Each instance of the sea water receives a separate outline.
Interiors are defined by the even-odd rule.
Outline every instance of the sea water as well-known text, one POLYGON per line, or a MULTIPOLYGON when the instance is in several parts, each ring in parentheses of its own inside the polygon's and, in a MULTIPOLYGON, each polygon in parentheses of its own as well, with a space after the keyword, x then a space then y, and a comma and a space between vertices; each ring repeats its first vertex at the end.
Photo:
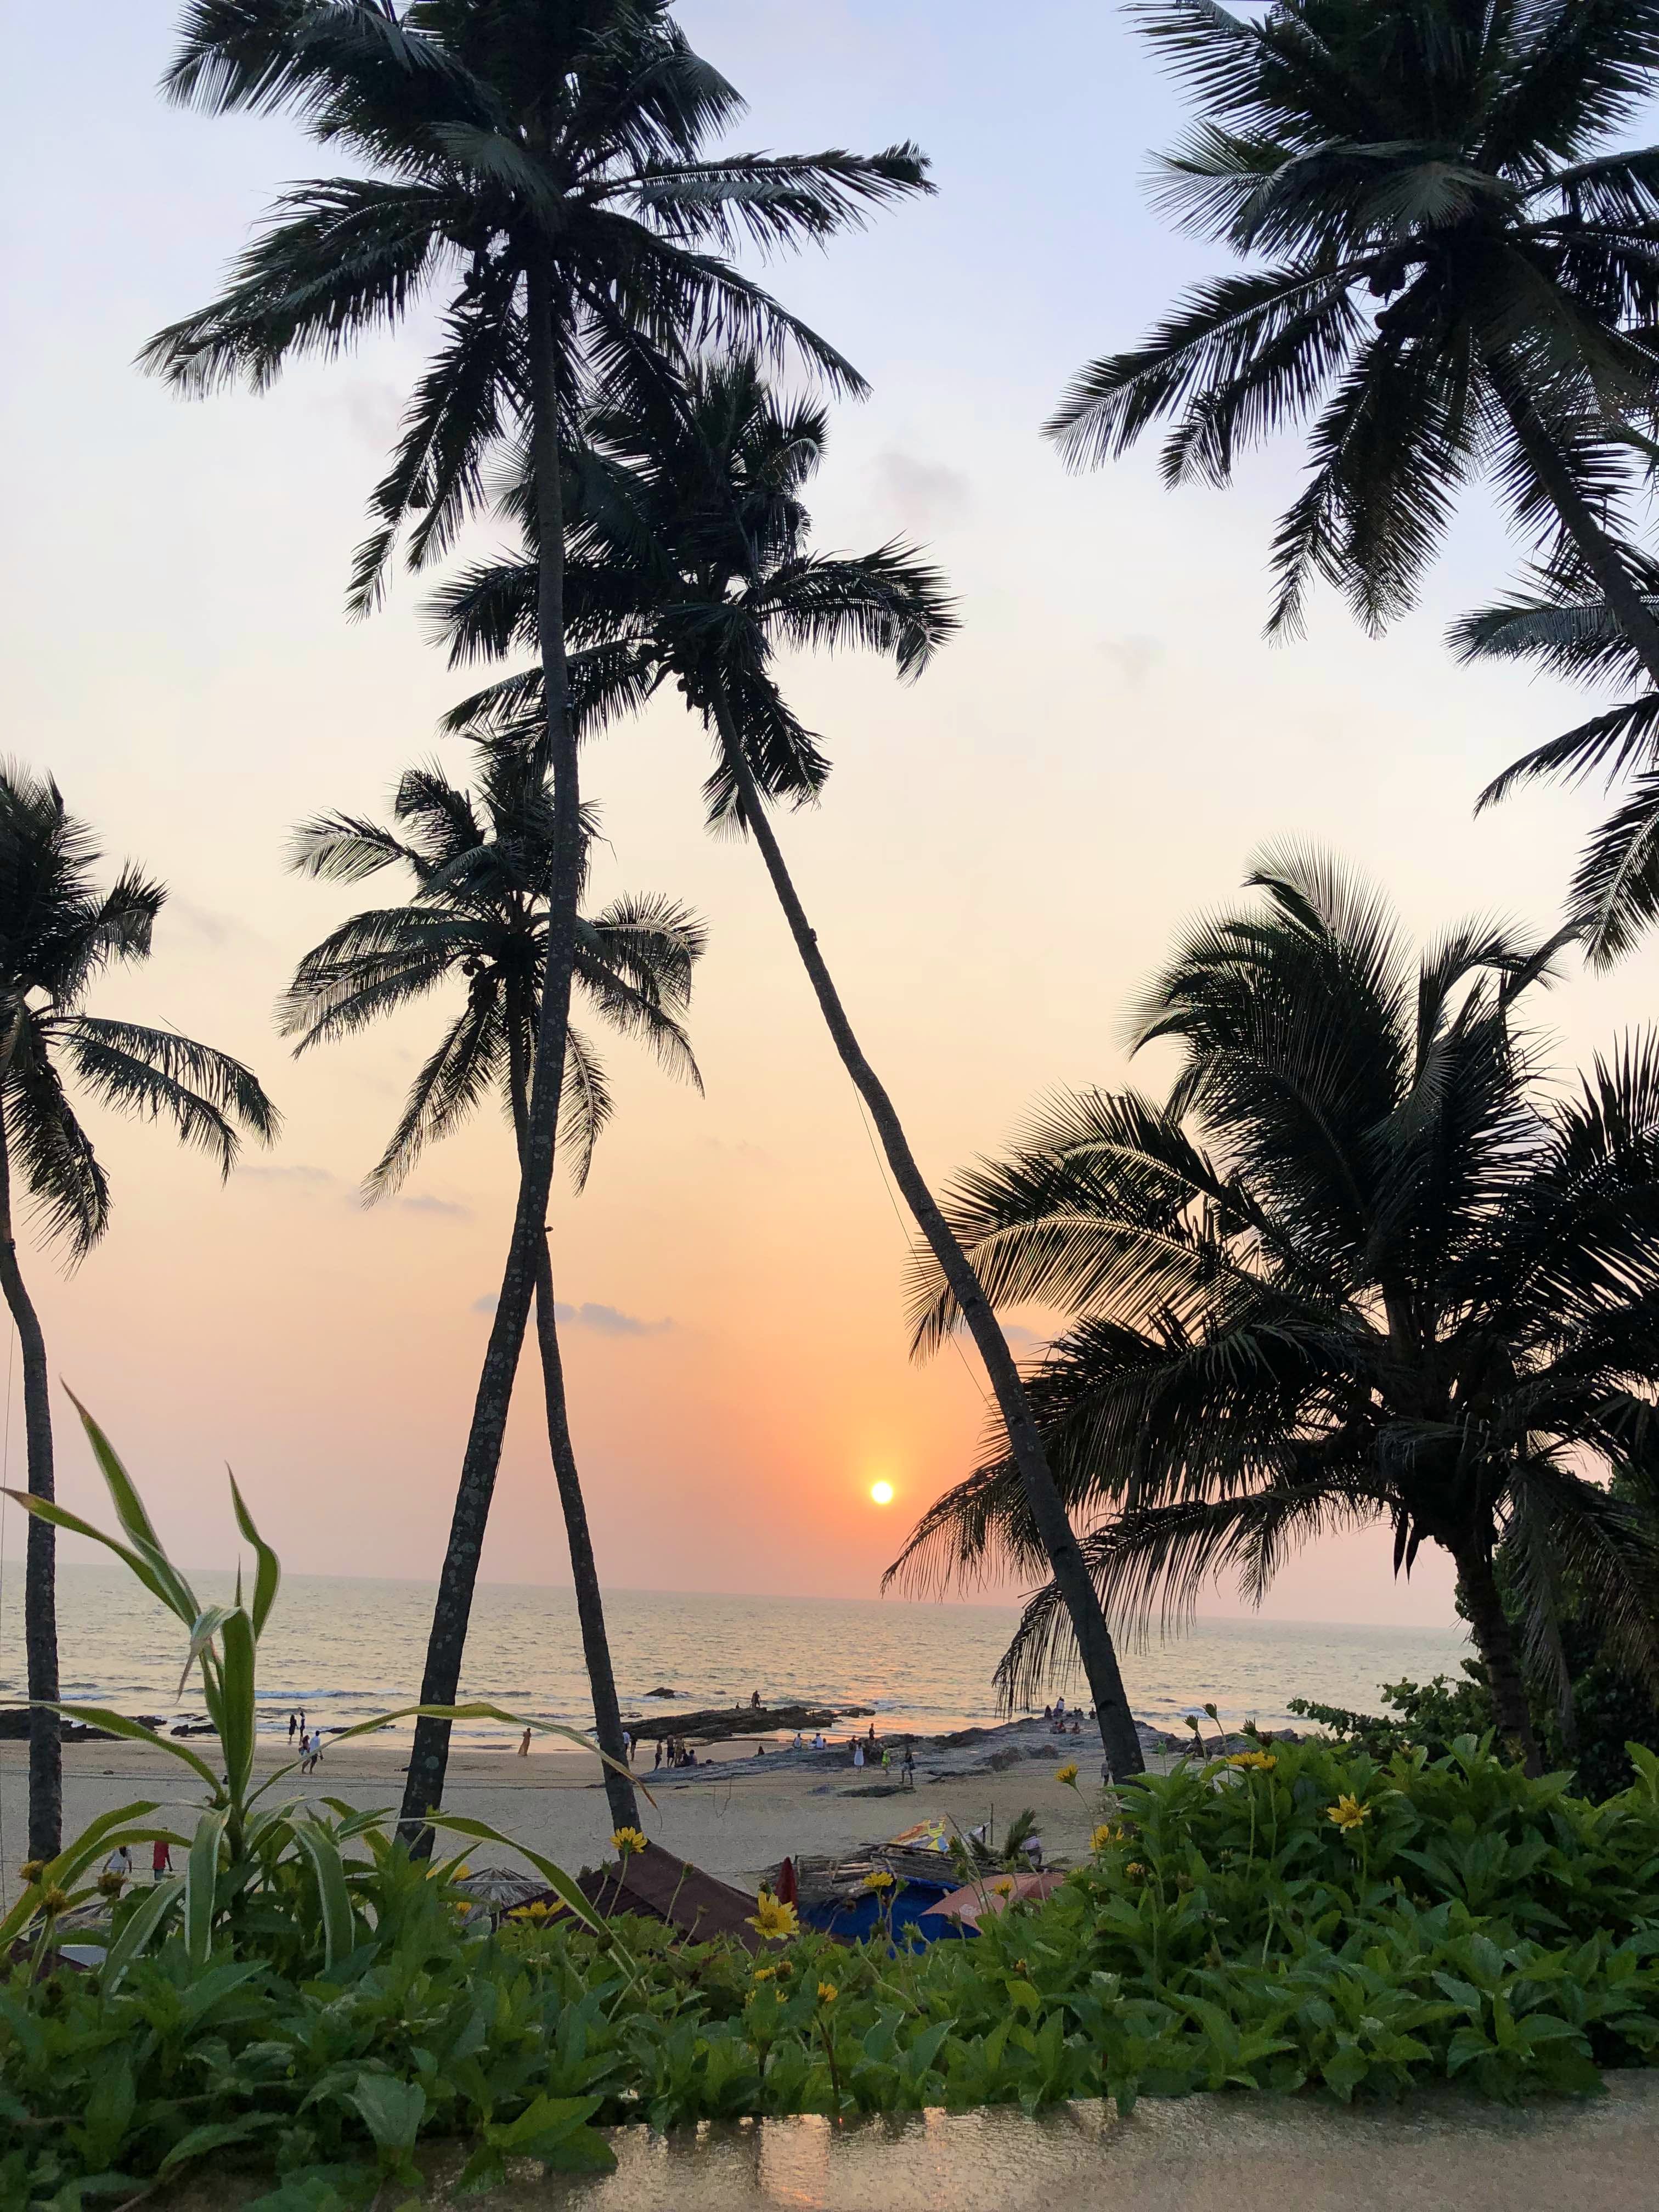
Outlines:
MULTIPOLYGON (((624 1710, 653 1714, 747 1703, 756 1689, 767 1703, 872 1707, 879 1726, 931 1733, 1001 1719, 993 1674, 1019 1617, 1017 1607, 617 1590, 605 1597, 615 1671, 624 1710)), ((1455 1673, 1469 1646, 1460 1630, 1200 1618, 1186 1634, 1120 1650, 1131 1704, 1138 1717, 1168 1729, 1212 1702, 1225 1722, 1286 1725, 1292 1696, 1376 1711, 1384 1682, 1455 1673)), ((290 1711, 328 1729, 344 1726, 417 1699, 434 1593, 423 1582, 287 1576, 259 1650, 261 1728, 285 1732, 290 1711)), ((59 1568, 59 1636, 63 1698, 167 1719, 200 1716, 199 1682, 178 1689, 186 1639, 179 1624, 121 1568, 71 1565, 59 1568)), ((567 1589, 486 1584, 476 1592, 460 1694, 529 1716, 580 1726, 591 1722, 573 1592, 567 1589)), ((9 1560, 0 1584, 0 1702, 24 1696, 21 1562, 9 1560)), ((494 1723, 458 1726, 457 1741, 490 1746, 511 1740, 511 1731, 494 1723)), ((205 1571, 192 1579, 204 1601, 229 1599, 231 1577, 205 1571)), ((1055 1682, 1071 1701, 1082 1686, 1076 1677, 1055 1682)))

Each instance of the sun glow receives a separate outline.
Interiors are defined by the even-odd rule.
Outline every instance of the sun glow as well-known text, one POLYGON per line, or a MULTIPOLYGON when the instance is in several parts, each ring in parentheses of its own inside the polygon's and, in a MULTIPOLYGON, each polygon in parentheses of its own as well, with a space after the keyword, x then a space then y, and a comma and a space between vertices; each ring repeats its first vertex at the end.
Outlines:
POLYGON ((882 1480, 872 1484, 870 1492, 871 1498, 878 1504, 884 1506, 891 1503, 895 1495, 892 1483, 882 1480))

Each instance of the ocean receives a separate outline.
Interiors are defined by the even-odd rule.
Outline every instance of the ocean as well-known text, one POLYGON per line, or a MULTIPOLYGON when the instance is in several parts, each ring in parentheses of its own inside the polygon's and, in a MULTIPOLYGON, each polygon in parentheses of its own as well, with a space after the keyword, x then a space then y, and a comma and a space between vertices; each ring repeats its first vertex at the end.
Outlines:
MULTIPOLYGON (((1018 1615, 1015 1607, 617 1590, 605 1598, 614 1663, 624 1710, 663 1714, 673 1707, 647 1694, 664 1686, 684 1709, 764 1700, 873 1707, 880 1726, 932 1733, 1000 1719, 992 1674, 1018 1615)), ((1376 1711, 1383 1682, 1455 1672, 1469 1645, 1461 1631, 1200 1618, 1186 1634, 1121 1651, 1132 1707, 1138 1717, 1168 1729, 1210 1701, 1230 1724, 1287 1725, 1291 1696, 1376 1711)), ((343 1727, 416 1698, 434 1593, 426 1583, 295 1575, 286 1577, 260 1648, 262 1728, 285 1732, 289 1711, 301 1708, 325 1728, 343 1727)), ((200 1717, 198 1685, 177 1696, 186 1638, 178 1624, 122 1568, 73 1565, 59 1570, 59 1625, 63 1698, 137 1716, 200 1717)), ((499 1583, 477 1591, 461 1694, 532 1717, 580 1726, 591 1722, 572 1592, 499 1583)), ((24 1696, 21 1562, 12 1558, 0 1583, 0 1701, 24 1696)), ((458 1726, 456 1741, 499 1746, 512 1732, 494 1723, 458 1726)), ((199 1598, 224 1601, 233 1594, 230 1576, 205 1571, 191 1578, 199 1598)), ((1080 1683, 1058 1683, 1072 1699, 1080 1683)))

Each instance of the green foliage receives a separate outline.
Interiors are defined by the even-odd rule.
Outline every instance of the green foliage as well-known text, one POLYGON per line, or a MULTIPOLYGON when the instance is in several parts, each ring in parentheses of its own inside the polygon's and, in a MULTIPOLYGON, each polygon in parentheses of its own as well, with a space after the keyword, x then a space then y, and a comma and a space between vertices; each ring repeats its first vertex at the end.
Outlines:
MULTIPOLYGON (((112 1989, 106 1977, 15 1972, 0 1991, 0 2201, 35 2203, 129 2187, 210 2154, 276 2170, 266 2212, 322 2201, 366 2204, 383 2178, 411 2185, 419 2144, 448 2136, 472 2142, 467 2185, 489 2186, 513 2156, 575 2169, 608 2157, 595 2125, 641 2121, 661 2127, 753 2113, 887 2112, 1109 2095, 1127 2107, 1138 2096, 1231 2087, 1387 2098, 1438 2080, 1504 2099, 1595 2091, 1602 2069, 1659 2059, 1659 1758, 1636 1747, 1637 1786, 1599 1807, 1570 1795, 1561 1775, 1533 1781, 1467 1737, 1438 1759, 1310 1742, 1143 1778, 1122 1790, 1097 1855, 1041 1907, 1013 1906, 974 1939, 892 1954, 880 1941, 848 1948, 811 1933, 757 1960, 729 1946, 676 1947, 660 1924, 514 1921, 480 1938, 460 1916, 448 1872, 430 1873, 367 1826, 356 1851, 338 1824, 354 1941, 332 1953, 316 1887, 294 1857, 279 1862, 259 1902, 197 1963, 176 1926, 112 1989)), ((118 1907, 116 1939, 147 1903, 118 1907)))

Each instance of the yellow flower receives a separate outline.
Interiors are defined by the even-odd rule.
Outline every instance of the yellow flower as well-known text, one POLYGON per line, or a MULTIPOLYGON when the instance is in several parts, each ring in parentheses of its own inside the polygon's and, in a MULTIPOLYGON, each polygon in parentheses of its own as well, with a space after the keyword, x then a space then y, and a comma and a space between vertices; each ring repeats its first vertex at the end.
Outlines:
POLYGON ((1069 1786, 1076 1786, 1079 1771, 1078 1764, 1073 1761, 1063 1766, 1056 1771, 1054 1778, 1058 1783, 1069 1786))
POLYGON ((820 1982, 817 1985, 817 1995, 820 2003, 825 2005, 832 2004, 836 1999, 838 1993, 837 1986, 829 1982, 820 1982))
POLYGON ((1005 1897, 1011 1897, 1013 1893, 1013 1883, 1011 1878, 1004 1878, 993 1885, 994 1893, 1005 1897))
POLYGON ((1124 1869, 1125 1876, 1131 1881, 1138 1881, 1145 1878, 1146 1868, 1139 1862, 1131 1862, 1127 1864, 1124 1869))
POLYGON ((647 1838, 641 1832, 633 1826, 623 1826, 614 1831, 611 1839, 612 1848, 620 1853, 641 1853, 647 1847, 647 1838))
POLYGON ((784 1941, 799 1934, 799 1919, 793 1905, 781 1902, 769 1892, 763 1890, 757 1894, 756 1913, 745 1922, 769 1941, 784 1941))
POLYGON ((46 1870, 46 1861, 39 1858, 24 1861, 20 1869, 20 1878, 26 1884, 38 1883, 46 1870))
POLYGON ((1127 1832, 1121 1826, 1102 1823, 1092 1831, 1090 1847, 1091 1851, 1099 1852, 1114 1844, 1127 1841, 1127 1832))
POLYGON ((776 1970, 771 1966, 756 1966, 753 1972, 753 1978, 757 1984, 771 1980, 776 1970))
POLYGON ((1358 1830, 1370 1815, 1371 1807, 1360 1803, 1352 1794, 1340 1794, 1338 1802, 1328 1808, 1328 1818, 1345 1833, 1358 1830))
POLYGON ((896 1877, 885 1869, 876 1869, 865 1881, 863 1887, 866 1891, 878 1893, 896 1886, 896 1877))
POLYGON ((551 1904, 541 1899, 512 1911, 507 1917, 513 1919, 526 1921, 539 1925, 556 1917, 566 1909, 562 1899, 556 1899, 551 1904))
POLYGON ((120 1896, 124 1885, 124 1877, 117 1872, 107 1870, 97 1876, 96 1886, 100 1894, 106 1897, 115 1898, 120 1896))
POLYGON ((1235 1769, 1271 1771, 1275 1768, 1277 1762, 1276 1756, 1256 1748, 1230 1756, 1224 1762, 1227 1766, 1235 1769))
POLYGON ((60 1887, 54 1886, 45 1891, 41 1901, 42 1910, 48 1917, 57 1917, 70 1909, 70 1897, 60 1887))

